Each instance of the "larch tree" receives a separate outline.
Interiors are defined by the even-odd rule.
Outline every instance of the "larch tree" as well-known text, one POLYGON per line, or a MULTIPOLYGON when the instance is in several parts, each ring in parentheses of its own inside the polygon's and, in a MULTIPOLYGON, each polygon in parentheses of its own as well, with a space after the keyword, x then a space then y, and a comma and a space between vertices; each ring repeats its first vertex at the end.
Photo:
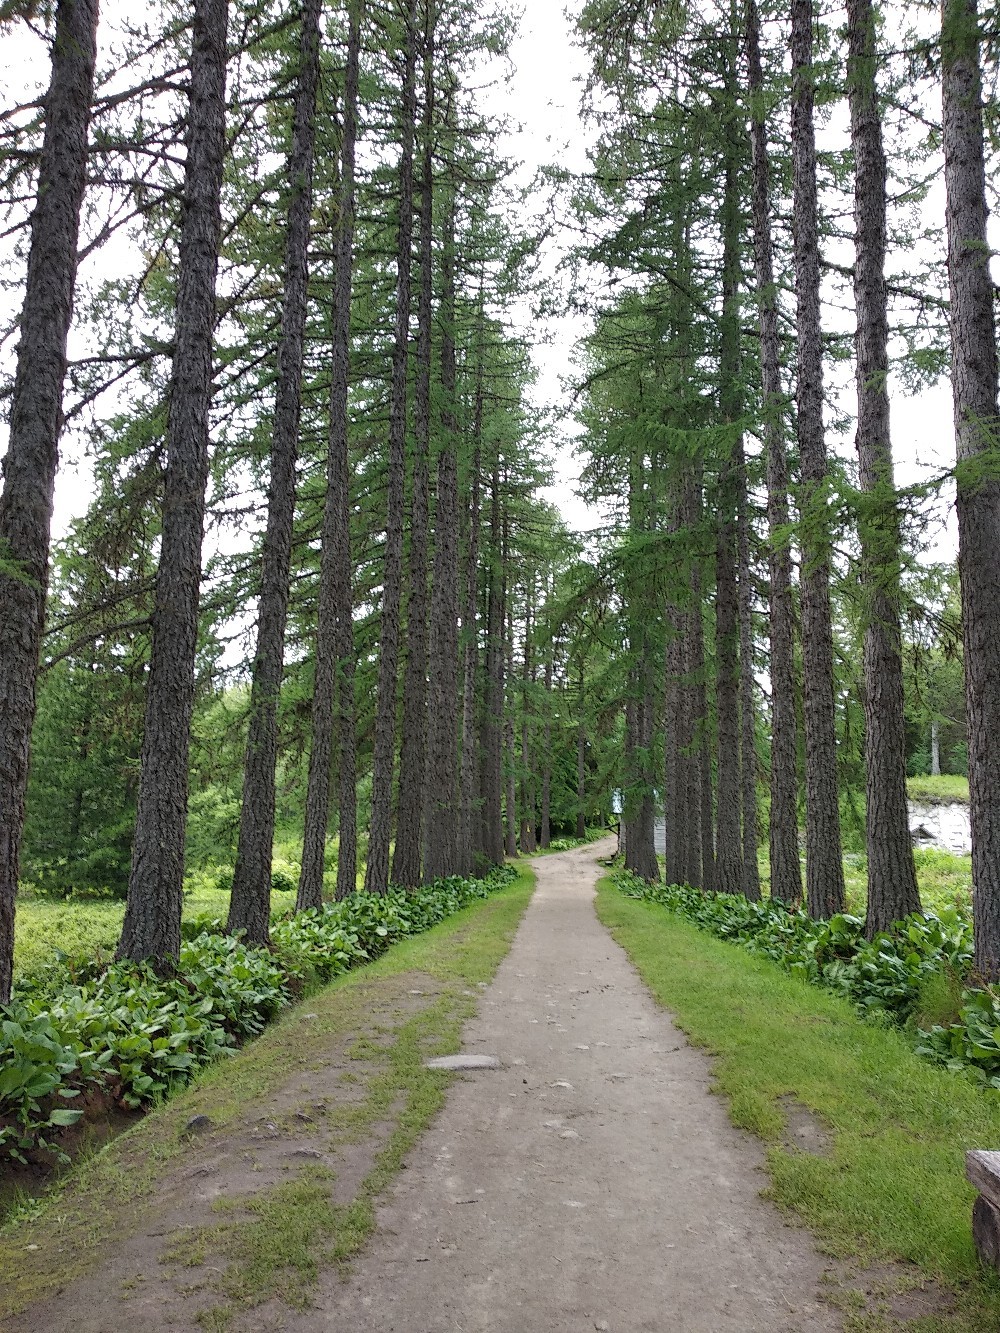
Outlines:
POLYGON ((305 329, 309 296, 309 253, 322 0, 303 0, 300 18, 299 64, 290 150, 287 165, 290 196, 285 233, 284 293, 277 351, 277 380, 271 448, 267 522, 262 551, 256 650, 252 664, 250 709, 239 839, 228 921, 229 931, 243 931, 248 941, 263 944, 268 942, 275 805, 275 773, 277 758, 277 705, 282 682, 296 491, 296 466, 301 409, 305 329))
POLYGON ((161 548, 153 616, 153 632, 136 825, 127 906, 117 957, 167 966, 179 951, 188 789, 188 759, 194 692, 204 510, 209 463, 208 455, 216 304, 215 295, 221 224, 220 200, 226 144, 226 86, 228 7, 226 0, 194 0, 187 145, 176 301, 175 340, 168 409, 161 548))
POLYGON ((769 834, 771 897, 786 904, 797 904, 803 895, 798 841, 796 681, 794 652, 795 620, 789 540, 788 465, 784 426, 785 399, 781 379, 779 314, 773 255, 771 189, 764 79, 760 51, 760 20, 756 0, 748 0, 745 35, 747 57, 752 171, 752 205, 756 295, 758 310, 764 445, 766 455, 769 587, 769 647, 771 760, 769 834))
POLYGON ((1000 423, 993 279, 990 272, 979 27, 976 0, 942 0, 942 83, 953 399, 957 453, 957 509, 968 732, 975 966, 982 979, 993 983, 1000 979, 1000 748, 1000 582, 996 558, 1000 547, 1000 471, 996 460, 1000 423))
POLYGON ((437 8, 433 0, 424 0, 424 29, 422 41, 423 81, 419 135, 420 156, 417 309, 417 342, 414 372, 412 442, 413 459, 408 539, 406 625, 396 830, 391 877, 393 884, 412 889, 420 885, 422 873, 426 769, 428 746, 428 591, 430 499, 431 404, 434 301, 434 162, 435 132, 434 35, 437 8))
POLYGON ((398 208, 394 343, 391 374, 386 535, 381 598, 377 695, 373 760, 371 814, 365 885, 366 891, 384 894, 389 885, 392 820, 403 557, 410 320, 412 276, 412 241, 414 202, 414 145, 417 111, 416 82, 419 0, 406 0, 398 178, 398 208))
POLYGON ((44 131, 23 304, 0 507, 0 1004, 10 999, 13 970, 14 920, 31 735, 36 705, 36 680, 45 611, 51 526, 69 332, 77 270, 80 215, 87 179, 88 139, 96 59, 98 0, 60 0, 56 7, 49 87, 44 100, 44 131))
POLYGON ((804 701, 806 804, 806 881, 808 910, 812 916, 824 919, 844 909, 845 898, 837 772, 832 629, 829 589, 830 554, 826 454, 823 417, 823 356, 820 297, 820 266, 814 113, 813 0, 791 0, 793 216, 797 362, 796 409, 802 492, 800 521, 802 646, 804 701))
POLYGON ((866 931, 869 939, 920 907, 909 826, 906 784, 906 734, 900 628, 899 519, 894 487, 888 388, 888 327, 885 270, 886 230, 886 167, 876 75, 878 57, 874 6, 870 0, 848 0, 848 81, 855 174, 855 233, 856 373, 858 398, 857 445, 862 495, 858 528, 862 553, 861 574, 864 603, 864 694, 868 889, 866 931))
POLYGON ((342 899, 355 890, 357 870, 356 750, 354 685, 355 661, 350 516, 350 476, 348 425, 352 277, 355 233, 355 165, 358 124, 358 91, 363 12, 362 0, 350 4, 343 104, 340 167, 334 220, 329 412, 323 512, 310 749, 302 863, 297 899, 298 910, 321 906, 329 810, 331 768, 336 730, 339 765, 339 834, 336 897, 342 899))

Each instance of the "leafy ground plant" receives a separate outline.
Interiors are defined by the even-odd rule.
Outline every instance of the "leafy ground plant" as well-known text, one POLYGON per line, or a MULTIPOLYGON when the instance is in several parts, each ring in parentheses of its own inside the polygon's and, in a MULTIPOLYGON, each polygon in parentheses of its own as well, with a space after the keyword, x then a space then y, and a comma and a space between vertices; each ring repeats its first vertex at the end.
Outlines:
POLYGON ((80 1118, 66 1104, 90 1088, 108 1089, 123 1108, 143 1109, 175 1093, 200 1068, 255 1035, 289 1002, 293 994, 379 956, 396 940, 424 930, 507 883, 515 872, 501 867, 485 879, 444 878, 411 894, 396 891, 379 898, 358 892, 342 902, 276 922, 273 934, 277 954, 223 934, 218 918, 188 922, 175 975, 164 980, 146 967, 69 957, 19 981, 12 1004, 0 1011, 0 1154, 22 1162, 39 1153, 61 1155, 57 1133, 80 1118))
POLYGON ((855 1003, 871 1019, 908 1026, 914 1035, 916 1052, 945 1065, 951 1072, 966 1071, 974 1080, 1000 1090, 1000 995, 994 989, 971 986, 972 930, 968 916, 954 907, 907 917, 890 932, 866 941, 861 917, 841 913, 824 922, 770 900, 751 902, 739 895, 709 895, 685 885, 650 884, 624 870, 613 877, 622 894, 664 907, 712 934, 775 961, 795 976, 830 989, 855 1003), (911 1021, 919 1013, 922 999, 935 984, 960 990, 957 1018, 952 1022, 936 1023, 925 1029, 911 1021))

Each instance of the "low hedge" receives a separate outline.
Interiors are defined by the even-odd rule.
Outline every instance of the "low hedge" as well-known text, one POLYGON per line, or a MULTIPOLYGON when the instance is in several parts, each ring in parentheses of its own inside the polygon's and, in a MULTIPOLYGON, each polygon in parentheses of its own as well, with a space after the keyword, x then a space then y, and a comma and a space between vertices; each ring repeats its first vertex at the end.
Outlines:
POLYGON ((119 962, 103 969, 88 959, 66 957, 17 986, 11 1004, 0 1008, 0 1157, 25 1162, 40 1151, 63 1158, 58 1137, 85 1114, 75 1103, 93 1093, 111 1097, 125 1108, 140 1109, 166 1098, 190 1080, 197 1069, 255 1035, 305 986, 330 979, 379 955, 396 940, 424 930, 510 882, 514 869, 500 866, 484 879, 447 878, 410 893, 392 889, 384 897, 357 892, 342 902, 279 919, 272 924, 272 950, 247 945, 223 932, 222 920, 205 918, 185 924, 176 971, 161 979, 149 966, 119 962))
POLYGON ((752 953, 768 956, 791 973, 848 997, 869 1018, 910 1027, 917 1052, 957 1072, 964 1071, 981 1084, 1000 1089, 1000 996, 994 988, 971 986, 973 955, 972 924, 958 908, 946 908, 937 913, 914 914, 899 922, 893 930, 866 941, 861 917, 841 913, 823 922, 771 900, 752 902, 739 895, 709 894, 686 885, 649 884, 629 871, 615 873, 614 884, 627 896, 661 905, 724 940, 732 941, 752 953), (922 997, 941 979, 959 990, 958 1021, 922 1028, 916 1021, 922 997))

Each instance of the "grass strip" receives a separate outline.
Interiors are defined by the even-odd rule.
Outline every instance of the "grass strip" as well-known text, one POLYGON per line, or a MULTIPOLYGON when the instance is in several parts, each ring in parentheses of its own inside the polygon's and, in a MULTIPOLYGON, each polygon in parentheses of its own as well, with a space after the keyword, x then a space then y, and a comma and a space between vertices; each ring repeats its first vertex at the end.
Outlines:
POLYGON ((1000 1148, 1000 1102, 996 1095, 918 1059, 900 1032, 862 1021, 850 1003, 786 974, 774 963, 712 937, 659 906, 623 897, 607 876, 598 886, 598 915, 629 955, 657 1000, 670 1010, 691 1041, 716 1055, 715 1076, 736 1124, 765 1139, 774 1201, 804 1218, 831 1254, 863 1262, 906 1261, 956 1293, 955 1311, 901 1324, 873 1322, 868 1315, 849 1315, 849 1329, 906 1328, 923 1333, 976 1333, 1000 1328, 1000 1276, 980 1268, 971 1239, 970 1218, 974 1192, 964 1179, 964 1150, 973 1147, 1000 1148), (779 1099, 791 1094, 831 1129, 832 1152, 823 1157, 787 1148, 781 1142, 787 1121, 779 1099))
MULTIPOLYGON (((207 1115, 217 1134, 241 1119, 259 1116, 262 1103, 319 1061, 333 1043, 369 1029, 373 1012, 391 1008, 403 977, 412 972, 434 978, 441 989, 418 1014, 401 1023, 360 1108, 352 1106, 345 1131, 356 1137, 386 1121, 388 1107, 397 1106, 392 1129, 353 1205, 338 1209, 316 1203, 317 1168, 306 1169, 295 1178, 257 1196, 248 1218, 220 1230, 220 1255, 243 1280, 254 1304, 290 1289, 300 1293, 313 1282, 321 1264, 355 1253, 375 1222, 372 1201, 390 1183, 404 1155, 441 1104, 451 1076, 422 1068, 425 1056, 458 1050, 462 1024, 476 1009, 473 987, 488 983, 508 950, 534 887, 534 873, 524 865, 510 886, 464 909, 427 932, 402 940, 374 963, 345 974, 282 1016, 257 1039, 226 1061, 206 1068, 192 1086, 73 1170, 35 1206, 0 1231, 0 1270, 11 1276, 0 1288, 0 1318, 14 1315, 89 1272, 120 1247, 124 1237, 150 1225, 157 1212, 157 1190, 178 1157, 187 1151, 183 1129, 194 1115, 207 1115), (270 1233, 273 1250, 275 1220, 309 1203, 303 1226, 290 1236, 283 1261, 261 1267, 257 1238, 270 1233)), ((217 1328, 226 1325, 227 1309, 217 1311, 217 1328)))

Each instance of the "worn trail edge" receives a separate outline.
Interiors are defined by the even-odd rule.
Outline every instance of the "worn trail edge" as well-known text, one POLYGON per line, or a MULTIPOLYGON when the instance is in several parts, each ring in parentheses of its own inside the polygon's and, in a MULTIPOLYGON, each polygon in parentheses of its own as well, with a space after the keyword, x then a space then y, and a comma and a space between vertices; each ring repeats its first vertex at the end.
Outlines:
POLYGON ((335 1278, 322 1283, 316 1308, 286 1325, 302 1332, 333 1327, 333 1317, 354 1330, 519 1333, 525 1330, 667 1330, 671 1333, 824 1333, 842 1328, 841 1318, 817 1297, 824 1266, 808 1233, 787 1223, 758 1193, 766 1184, 761 1147, 729 1123, 721 1100, 710 1095, 711 1062, 690 1046, 647 992, 625 955, 597 920, 592 908, 600 845, 537 860, 538 888, 509 953, 465 1034, 466 1049, 500 1055, 503 1068, 464 1076, 378 1209, 376 1234, 344 1283, 335 1278))

